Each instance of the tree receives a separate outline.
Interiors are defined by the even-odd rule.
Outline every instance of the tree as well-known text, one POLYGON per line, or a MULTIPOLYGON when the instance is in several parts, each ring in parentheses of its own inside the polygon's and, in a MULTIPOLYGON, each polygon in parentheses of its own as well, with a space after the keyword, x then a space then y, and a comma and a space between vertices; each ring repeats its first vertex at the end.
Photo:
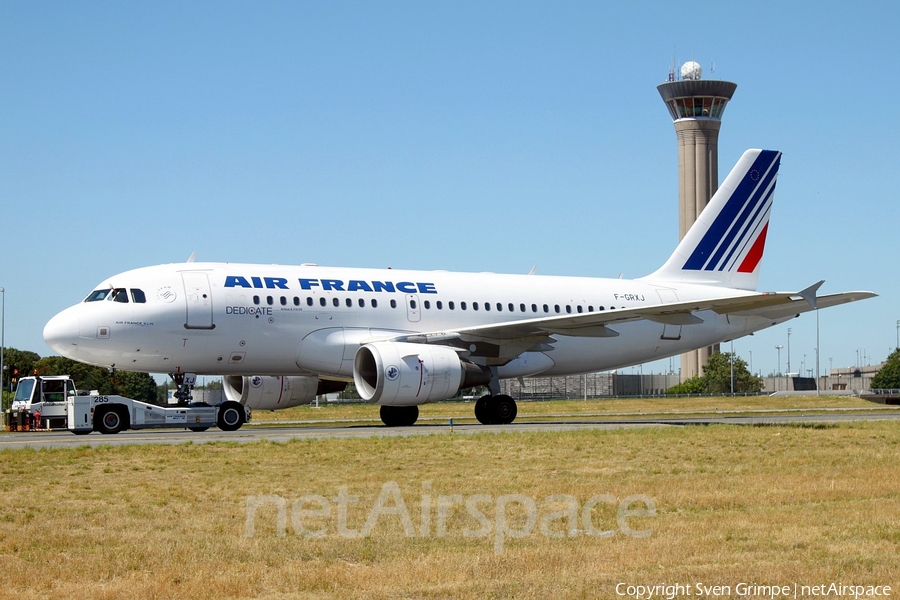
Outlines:
POLYGON ((19 378, 33 374, 34 365, 40 358, 39 354, 29 351, 24 351, 13 348, 4 348, 4 363, 5 371, 3 381, 3 389, 6 390, 13 386, 9 386, 13 379, 19 378))
POLYGON ((342 391, 338 393, 338 399, 343 400, 357 400, 361 399, 357 390, 355 383, 352 382, 347 384, 347 385, 342 391))
POLYGON ((732 353, 717 353, 710 356, 702 376, 696 376, 666 390, 670 394, 689 394, 693 393, 728 394, 732 392, 732 366, 733 368, 734 385, 733 390, 737 393, 755 393, 761 391, 763 386, 762 380, 749 372, 746 361, 732 353))
POLYGON ((873 378, 870 386, 874 389, 900 389, 900 349, 896 349, 889 356, 883 366, 873 378))
POLYGON ((688 395, 691 394, 700 394, 704 392, 703 385, 703 379, 699 376, 695 376, 666 390, 666 394, 688 395))
POLYGON ((161 384, 157 385, 156 392, 156 400, 155 404, 159 405, 164 406, 168 403, 168 391, 171 389, 175 389, 175 384, 171 379, 167 378, 165 382, 161 384))
POLYGON ((121 390, 120 395, 137 400, 153 404, 158 402, 156 382, 150 374, 144 373, 125 371, 118 371, 113 377, 113 383, 118 385, 121 390))
POLYGON ((714 394, 731 393, 732 389, 732 360, 733 364, 734 387, 732 391, 742 393, 751 392, 755 393, 761 391, 763 384, 762 380, 749 372, 746 361, 738 357, 733 353, 727 352, 712 354, 709 358, 702 377, 705 392, 714 394))

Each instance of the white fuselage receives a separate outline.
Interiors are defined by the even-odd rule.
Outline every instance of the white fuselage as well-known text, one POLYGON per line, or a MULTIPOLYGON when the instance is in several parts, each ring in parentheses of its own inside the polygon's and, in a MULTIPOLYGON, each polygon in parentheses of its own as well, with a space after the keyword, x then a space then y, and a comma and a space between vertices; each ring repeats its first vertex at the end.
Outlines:
MULTIPOLYGON (((361 344, 414 333, 451 331, 467 327, 655 305, 704 298, 751 296, 754 292, 702 285, 656 283, 652 281, 476 273, 214 263, 184 263, 136 269, 115 276, 95 288, 104 299, 86 300, 60 313, 49 322, 44 333, 47 343, 62 355, 91 364, 127 370, 160 373, 189 372, 216 375, 317 375, 351 381, 354 355, 361 344)), ((615 337, 553 335, 553 343, 525 352, 509 363, 501 357, 479 359, 476 345, 472 345, 473 360, 499 367, 499 377, 560 375, 608 370, 667 357, 692 349, 739 337, 786 320, 727 316, 704 310, 696 314, 703 323, 673 326, 646 320, 615 324, 615 337)))

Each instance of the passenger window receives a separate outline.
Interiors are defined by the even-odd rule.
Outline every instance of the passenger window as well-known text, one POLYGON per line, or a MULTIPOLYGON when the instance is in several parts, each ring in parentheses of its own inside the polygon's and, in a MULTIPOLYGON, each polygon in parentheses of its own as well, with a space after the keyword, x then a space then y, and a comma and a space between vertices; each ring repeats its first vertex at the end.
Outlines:
POLYGON ((546 304, 543 305, 543 310, 545 313, 549 313, 549 306, 546 304))
POLYGON ((352 308, 352 299, 350 298, 346 298, 345 302, 347 307, 350 308, 352 308))
POLYGON ((453 301, 449 301, 448 304, 448 306, 449 310, 453 310, 455 309, 455 305, 453 301))
POLYGON ((572 311, 571 305, 566 305, 566 313, 571 315, 572 311))
POLYGON ((253 297, 253 301, 254 305, 259 305, 260 303, 260 298, 258 295, 254 295, 253 297))
POLYGON ((335 307, 339 307, 339 302, 338 298, 333 298, 333 304, 335 307))
POLYGON ((593 310, 594 310, 592 305, 589 305, 588 308, 588 312, 593 312, 593 310))
POLYGON ((89 302, 101 301, 105 299, 111 290, 105 289, 93 291, 84 301, 89 302))
POLYGON ((424 300, 424 307, 425 309, 429 309, 431 308, 430 301, 426 300, 425 302, 424 300))
POLYGON ((436 307, 439 311, 440 310, 443 308, 442 301, 436 301, 436 307))
POLYGON ((583 314, 583 309, 581 305, 578 305, 577 308, 577 313, 581 314, 582 312, 583 314))
POLYGON ((313 306, 313 298, 311 297, 307 297, 307 301, 306 302, 307 306, 313 306))
POLYGON ((131 290, 132 301, 135 303, 146 303, 146 297, 143 291, 139 289, 132 288, 131 290))
MULTIPOLYGON (((513 303, 509 303, 508 306, 509 313, 510 312, 514 312, 515 308, 513 303)), ((498 310, 500 310, 500 306, 498 302, 498 310)))
POLYGON ((320 306, 325 307, 327 302, 325 297, 320 297, 320 306))
POLYGON ((294 306, 300 306, 300 301, 299 297, 295 297, 294 296, 293 301, 294 306))
POLYGON ((365 301, 363 298, 359 298, 358 300, 358 304, 360 308, 364 308, 365 306, 365 301))
POLYGON ((271 296, 267 296, 267 303, 270 307, 271 306, 274 304, 274 298, 271 296))
POLYGON ((558 305, 554 305, 554 309, 556 313, 560 313, 560 306, 558 305))
POLYGON ((411 309, 415 309, 417 308, 417 304, 415 300, 411 300, 409 301, 410 307, 411 309))
POLYGON ((371 299, 371 304, 372 308, 377 308, 378 304, 377 300, 375 299, 371 299))
POLYGON ((531 304, 532 312, 537 313, 537 305, 535 304, 531 304))
POLYGON ((466 310, 466 302, 461 302, 460 305, 461 310, 466 310))
POLYGON ((280 299, 280 303, 282 306, 286 306, 287 304, 287 298, 283 296, 281 296, 280 299))
POLYGON ((396 308, 397 306, 397 304, 395 299, 391 299, 390 304, 391 308, 396 308))

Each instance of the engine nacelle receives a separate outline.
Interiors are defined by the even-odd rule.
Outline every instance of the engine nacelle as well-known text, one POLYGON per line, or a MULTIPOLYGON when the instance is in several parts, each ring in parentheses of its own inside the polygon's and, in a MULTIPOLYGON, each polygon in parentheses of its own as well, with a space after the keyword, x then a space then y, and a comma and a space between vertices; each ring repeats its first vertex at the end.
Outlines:
POLYGON ((491 378, 490 369, 462 360, 454 349, 442 346, 430 346, 423 344, 388 342, 377 342, 361 346, 355 356, 353 373, 357 391, 363 400, 382 405, 409 406, 451 398, 462 388, 487 384, 491 378))
POLYGON ((237 402, 255 410, 274 410, 309 404, 319 395, 343 389, 346 383, 321 380, 314 376, 224 376, 223 385, 226 398, 237 402))

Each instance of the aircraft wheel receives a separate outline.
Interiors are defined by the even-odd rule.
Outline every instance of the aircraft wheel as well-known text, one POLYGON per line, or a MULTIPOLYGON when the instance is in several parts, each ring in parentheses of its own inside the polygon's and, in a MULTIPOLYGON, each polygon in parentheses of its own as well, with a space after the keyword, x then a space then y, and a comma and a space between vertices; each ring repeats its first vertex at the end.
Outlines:
POLYGON ((476 419, 482 424, 487 425, 493 423, 491 402, 492 398, 491 396, 482 396, 476 400, 474 411, 476 419))
POLYGON ((507 395, 499 395, 493 397, 491 402, 493 410, 492 410, 496 423, 503 424, 508 424, 512 423, 517 415, 517 406, 515 400, 511 397, 507 395))
POLYGON ((224 431, 233 431, 237 430, 244 424, 245 418, 244 407, 235 401, 226 401, 220 405, 217 417, 217 426, 224 431))
POLYGON ((98 431, 103 434, 116 434, 125 428, 125 420, 121 413, 113 408, 111 408, 99 415, 99 419, 95 418, 95 426, 98 431))
POLYGON ((398 407, 392 406, 381 406, 380 411, 381 418, 384 424, 389 427, 399 427, 412 426, 416 421, 419 415, 419 411, 418 406, 402 406, 398 407))

